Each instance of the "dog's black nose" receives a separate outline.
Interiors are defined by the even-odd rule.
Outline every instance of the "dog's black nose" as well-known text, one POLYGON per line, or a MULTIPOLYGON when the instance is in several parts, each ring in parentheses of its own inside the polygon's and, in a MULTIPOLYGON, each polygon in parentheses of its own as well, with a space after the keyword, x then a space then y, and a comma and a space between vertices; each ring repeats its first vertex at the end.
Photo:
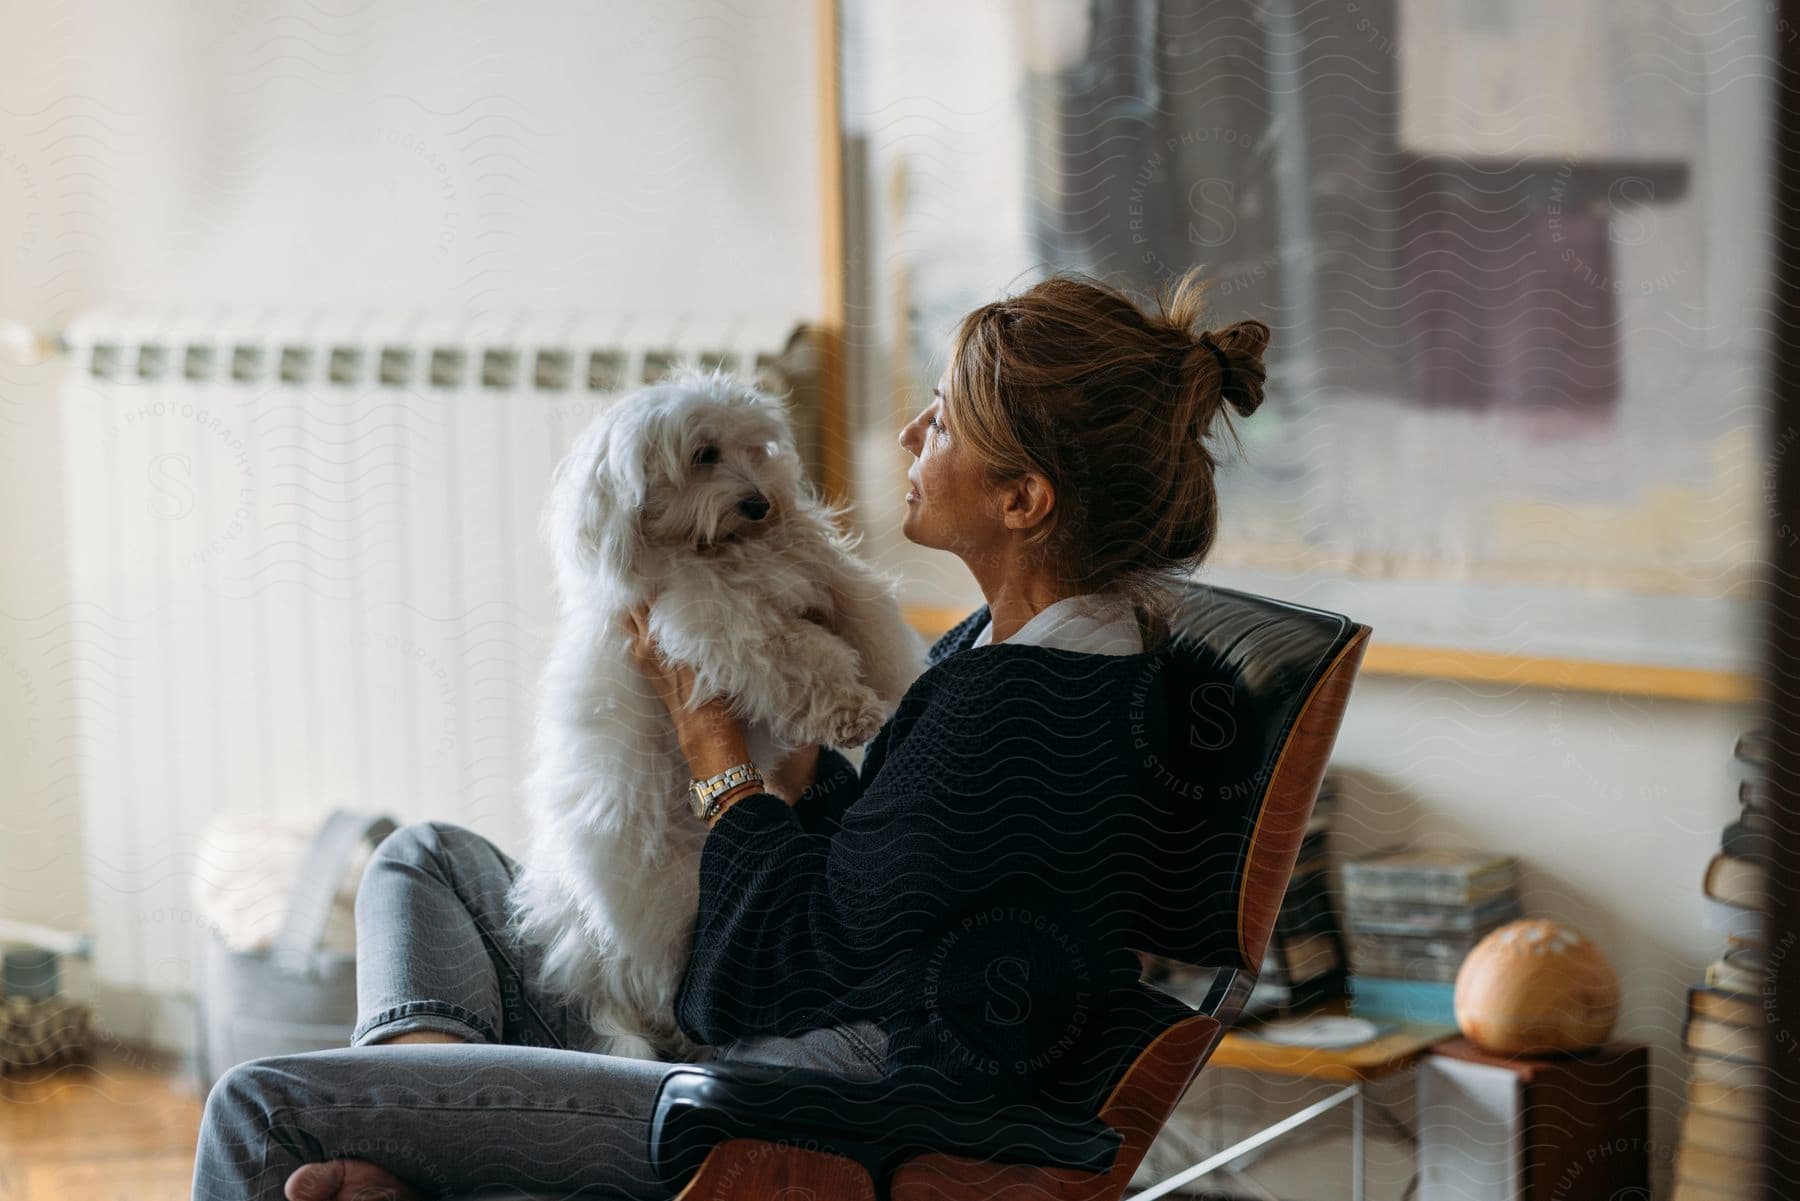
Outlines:
POLYGON ((746 517, 757 522, 767 515, 770 505, 767 499, 760 494, 755 494, 740 501, 737 506, 738 511, 746 517))

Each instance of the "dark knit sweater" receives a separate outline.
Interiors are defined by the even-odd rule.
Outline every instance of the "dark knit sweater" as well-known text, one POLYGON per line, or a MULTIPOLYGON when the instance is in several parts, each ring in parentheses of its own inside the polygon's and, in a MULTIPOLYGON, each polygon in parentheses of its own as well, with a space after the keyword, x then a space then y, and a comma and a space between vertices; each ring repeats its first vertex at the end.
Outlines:
POLYGON ((970 647, 989 615, 984 605, 932 646, 925 669, 867 749, 860 774, 835 750, 821 752, 817 781, 792 808, 770 793, 755 794, 731 805, 704 841, 693 950, 675 1002, 680 1027, 700 1044, 721 1045, 754 1034, 791 1035, 857 1020, 878 1020, 889 1035, 888 1072, 994 1101, 1027 1100, 1057 1066, 1111 990, 1136 986, 1141 963, 1122 941, 1138 900, 1155 782, 1144 751, 1145 705, 1161 705, 1159 691, 1146 687, 1154 651, 1121 657, 1022 644, 970 647))

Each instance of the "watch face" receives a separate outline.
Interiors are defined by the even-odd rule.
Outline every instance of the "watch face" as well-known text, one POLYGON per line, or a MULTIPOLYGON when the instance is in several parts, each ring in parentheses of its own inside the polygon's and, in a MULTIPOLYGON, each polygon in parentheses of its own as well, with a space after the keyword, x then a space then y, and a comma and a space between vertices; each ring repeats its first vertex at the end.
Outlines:
POLYGON ((699 788, 694 784, 689 785, 689 800, 691 812, 697 817, 703 817, 705 809, 705 800, 699 788))

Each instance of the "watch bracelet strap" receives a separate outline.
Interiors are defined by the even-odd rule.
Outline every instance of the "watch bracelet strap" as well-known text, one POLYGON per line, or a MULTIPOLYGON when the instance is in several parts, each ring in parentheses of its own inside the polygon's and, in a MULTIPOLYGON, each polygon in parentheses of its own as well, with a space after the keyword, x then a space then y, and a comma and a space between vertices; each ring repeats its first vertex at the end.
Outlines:
POLYGON ((760 785, 767 784, 759 769, 752 763, 737 764, 703 780, 694 780, 693 787, 703 796, 703 819, 709 819, 717 813, 719 800, 732 789, 749 782, 754 782, 760 785))
POLYGON ((754 763, 747 762, 732 766, 712 776, 694 782, 695 787, 703 794, 709 797, 719 794, 734 786, 753 780, 763 783, 764 777, 754 763))

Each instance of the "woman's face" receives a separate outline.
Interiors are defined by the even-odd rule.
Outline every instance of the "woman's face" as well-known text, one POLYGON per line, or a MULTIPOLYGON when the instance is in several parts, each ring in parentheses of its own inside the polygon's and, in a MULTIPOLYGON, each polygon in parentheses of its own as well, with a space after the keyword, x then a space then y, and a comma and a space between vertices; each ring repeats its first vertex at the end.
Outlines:
POLYGON ((993 509, 983 470, 959 441, 953 397, 949 396, 950 374, 947 366, 928 405, 901 432, 899 442, 916 460, 908 471, 909 484, 902 533, 911 541, 922 546, 953 551, 967 559, 989 549, 1004 536, 1004 526, 993 509))

